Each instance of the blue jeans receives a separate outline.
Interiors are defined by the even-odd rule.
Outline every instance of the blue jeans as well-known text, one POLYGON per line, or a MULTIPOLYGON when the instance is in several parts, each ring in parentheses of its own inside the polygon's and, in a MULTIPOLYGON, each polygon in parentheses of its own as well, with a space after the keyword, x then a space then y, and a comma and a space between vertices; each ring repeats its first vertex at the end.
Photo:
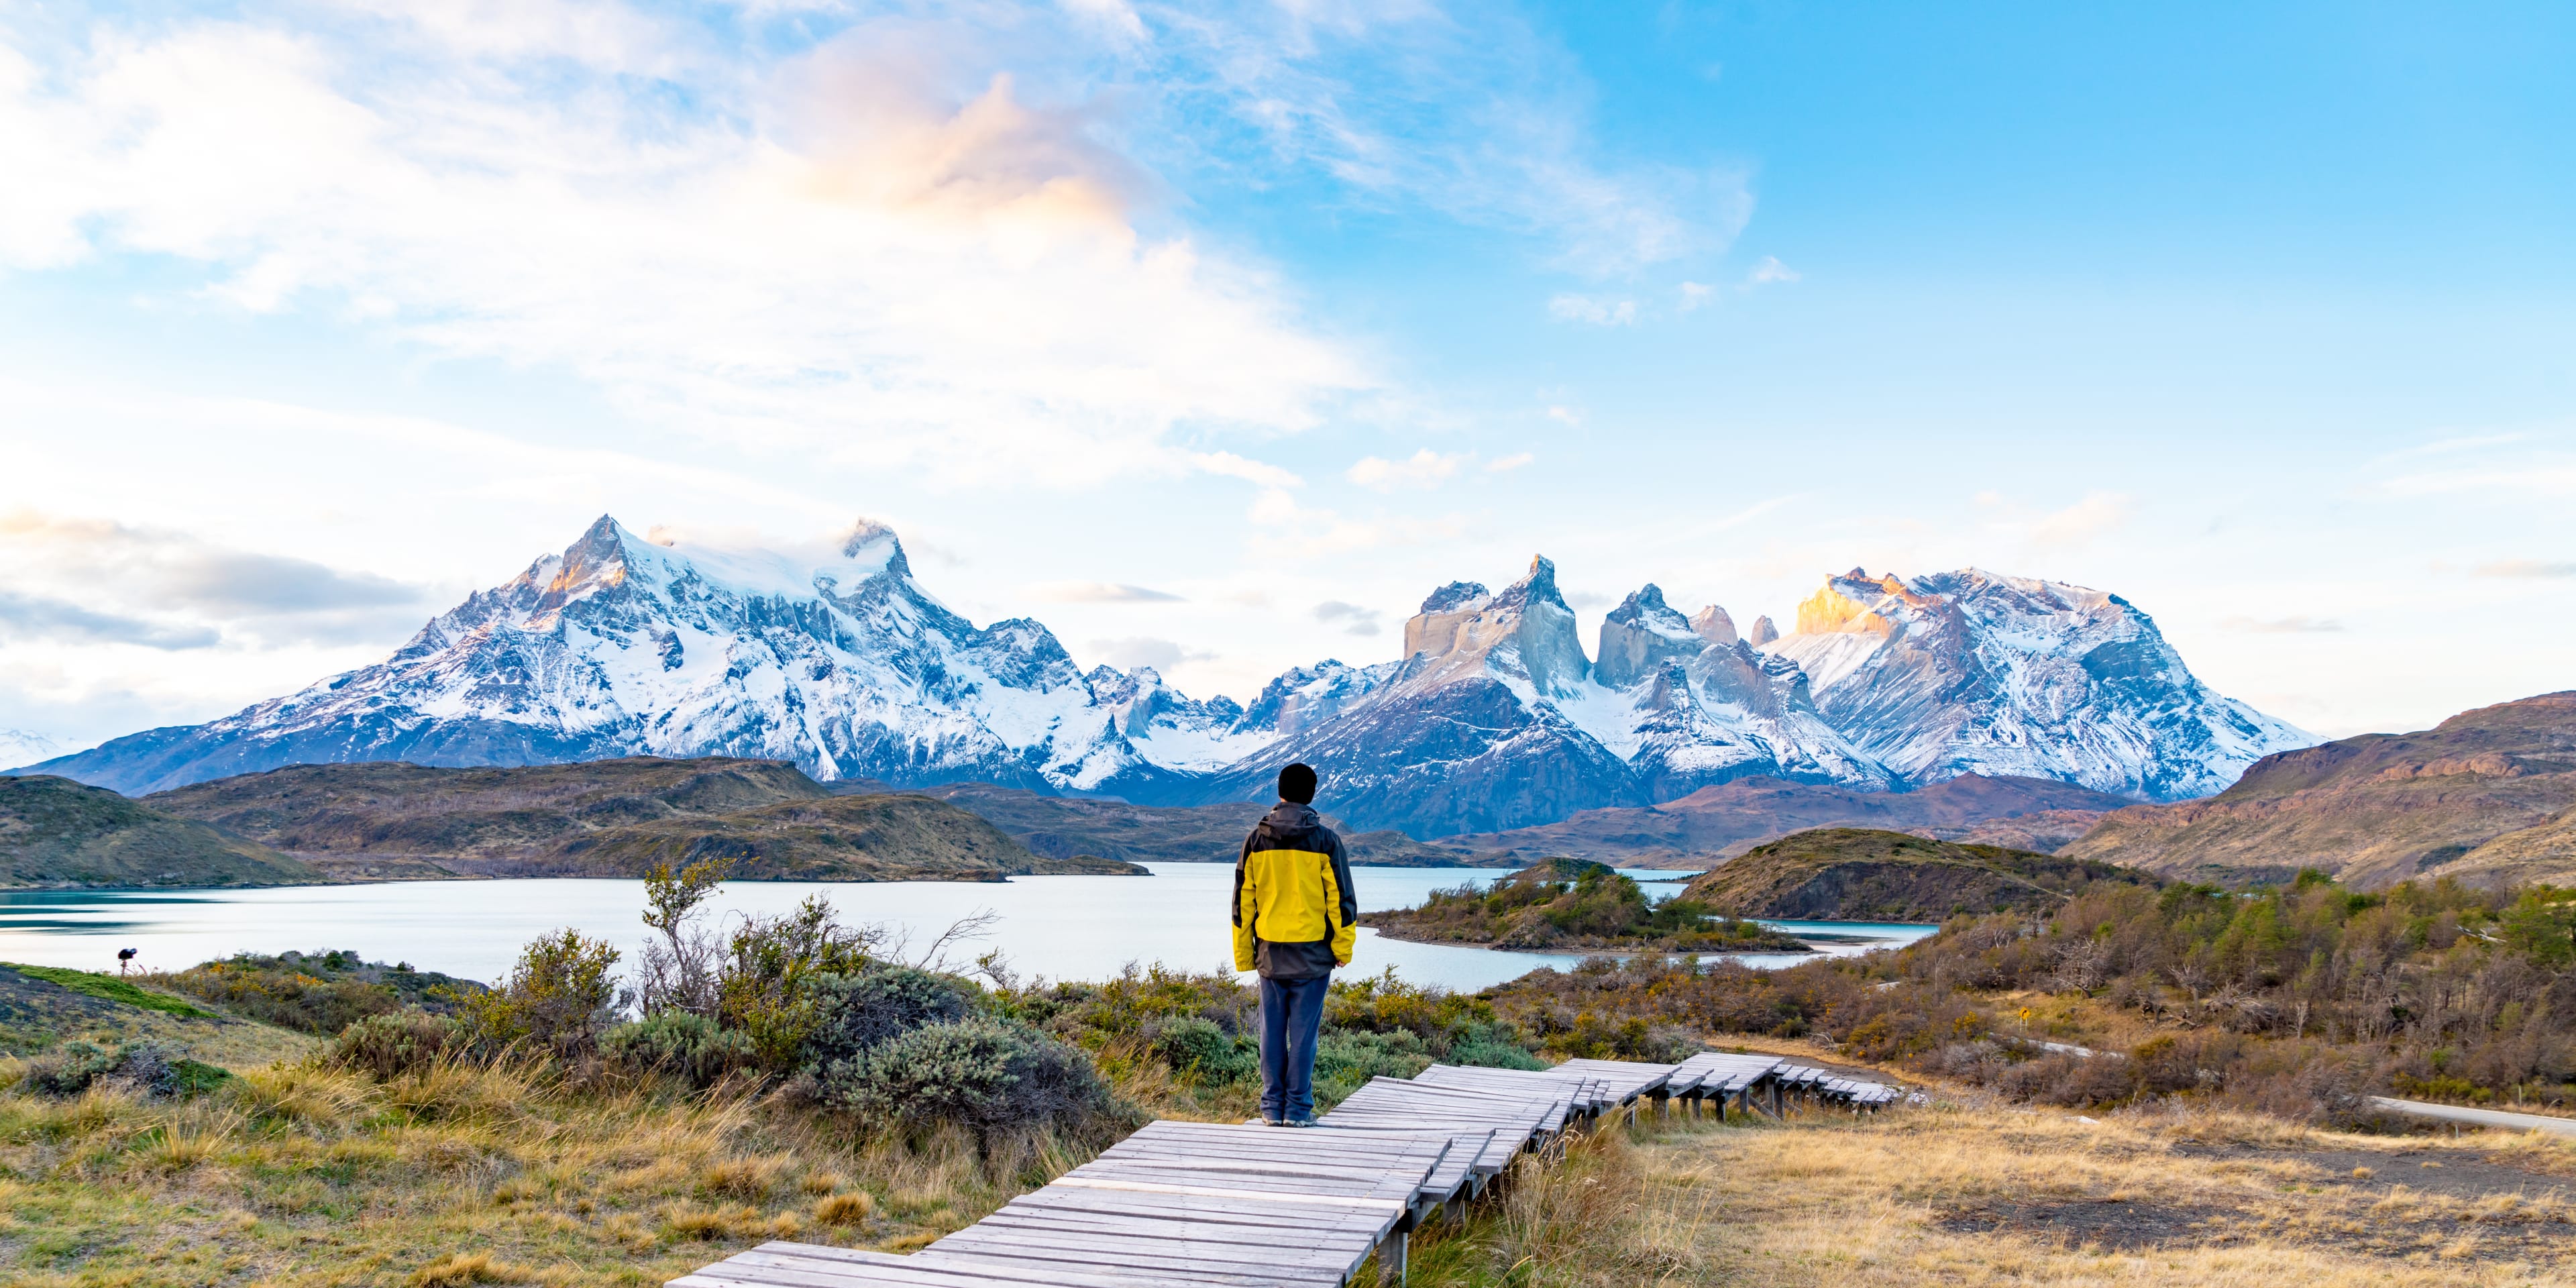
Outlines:
POLYGON ((1318 1035, 1329 984, 1329 975, 1299 981, 1260 980, 1262 1032, 1261 1053, 1263 1080, 1261 1115, 1270 1120, 1312 1119, 1314 1110, 1312 1086, 1318 1035))

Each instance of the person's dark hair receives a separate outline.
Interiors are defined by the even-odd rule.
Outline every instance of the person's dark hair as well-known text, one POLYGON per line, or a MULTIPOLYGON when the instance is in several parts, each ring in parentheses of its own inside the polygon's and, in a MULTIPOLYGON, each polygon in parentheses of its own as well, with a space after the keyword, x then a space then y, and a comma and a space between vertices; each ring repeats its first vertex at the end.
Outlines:
POLYGON ((1281 770, 1278 780, 1278 794, 1282 800, 1302 804, 1311 804, 1314 798, 1317 782, 1316 772, 1309 766, 1301 762, 1290 764, 1281 770))

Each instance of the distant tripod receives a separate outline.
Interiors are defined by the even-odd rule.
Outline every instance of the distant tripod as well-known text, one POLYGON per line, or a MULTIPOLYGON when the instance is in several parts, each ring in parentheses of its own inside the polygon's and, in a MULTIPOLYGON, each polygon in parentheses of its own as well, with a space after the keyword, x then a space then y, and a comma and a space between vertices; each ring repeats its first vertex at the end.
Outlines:
POLYGON ((117 955, 119 962, 120 976, 126 975, 129 963, 138 955, 138 949, 128 947, 118 951, 117 955))

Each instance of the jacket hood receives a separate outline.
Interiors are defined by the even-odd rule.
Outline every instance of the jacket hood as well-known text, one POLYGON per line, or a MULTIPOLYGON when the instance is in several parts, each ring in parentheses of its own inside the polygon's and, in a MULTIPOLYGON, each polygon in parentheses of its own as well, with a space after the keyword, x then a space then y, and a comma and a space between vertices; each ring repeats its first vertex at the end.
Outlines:
POLYGON ((1285 827, 1308 827, 1319 826, 1322 821, 1311 805, 1282 800, 1275 804, 1266 816, 1265 821, 1285 827))

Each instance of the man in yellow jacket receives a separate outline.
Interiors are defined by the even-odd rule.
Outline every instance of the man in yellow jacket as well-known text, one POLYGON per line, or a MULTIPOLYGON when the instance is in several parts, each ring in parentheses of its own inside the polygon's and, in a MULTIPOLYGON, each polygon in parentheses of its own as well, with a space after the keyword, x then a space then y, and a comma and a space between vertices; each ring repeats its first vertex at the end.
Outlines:
POLYGON ((1247 837, 1235 871, 1232 909, 1235 968, 1259 971, 1262 1020, 1263 1120, 1273 1126, 1308 1127, 1314 1123, 1312 1087, 1317 1041, 1332 968, 1351 963, 1358 911, 1344 844, 1311 807, 1317 781, 1313 768, 1299 762, 1283 768, 1278 779, 1279 802, 1247 837))

